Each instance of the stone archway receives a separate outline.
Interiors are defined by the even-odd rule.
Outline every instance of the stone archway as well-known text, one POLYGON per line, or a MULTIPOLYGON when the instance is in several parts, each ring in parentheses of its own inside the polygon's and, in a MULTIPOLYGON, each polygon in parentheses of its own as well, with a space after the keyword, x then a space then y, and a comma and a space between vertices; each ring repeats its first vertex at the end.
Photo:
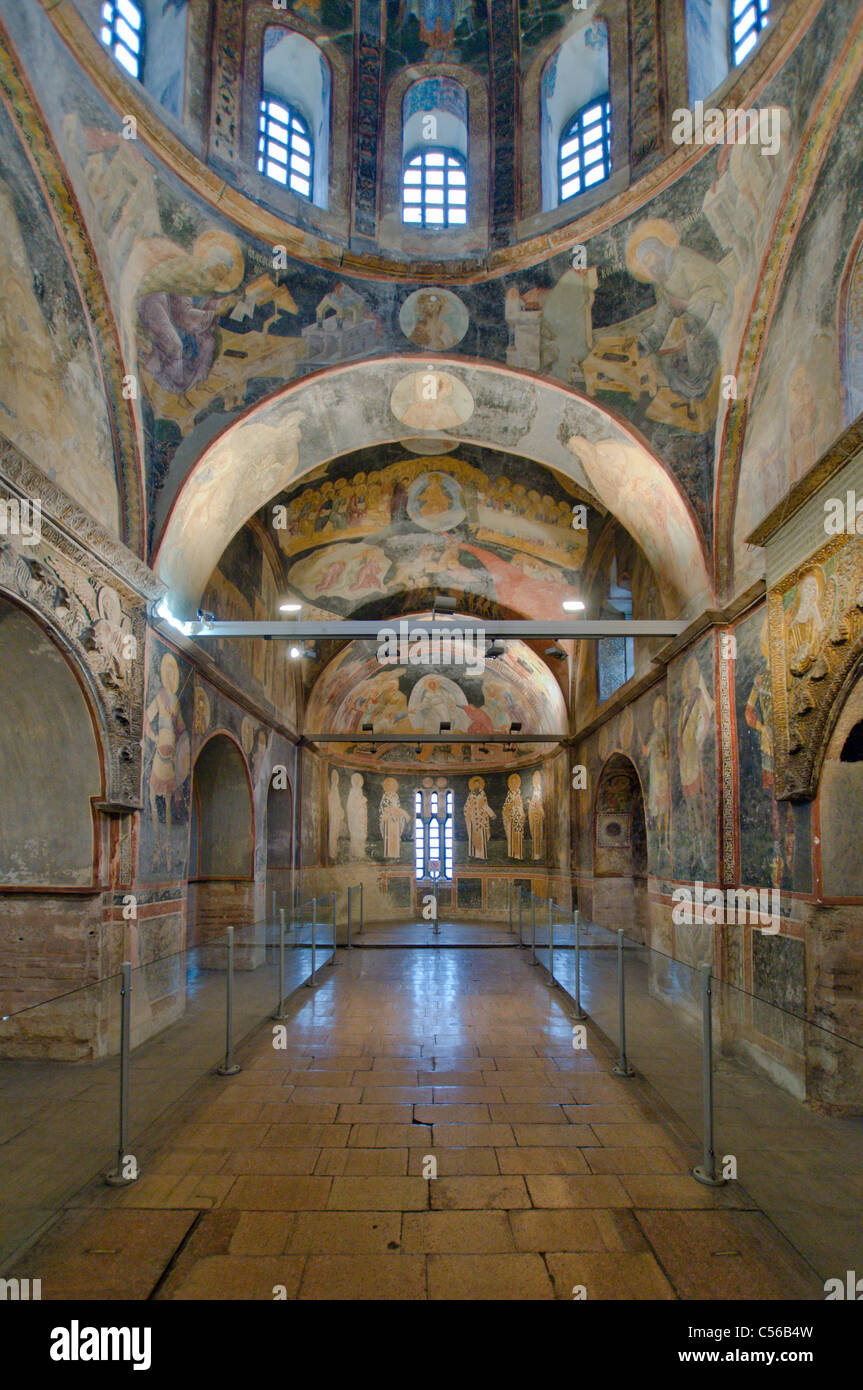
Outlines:
POLYGON ((239 744, 229 734, 219 731, 210 736, 199 752, 193 769, 189 858, 189 888, 187 908, 187 942, 190 946, 223 935, 227 926, 242 927, 256 920, 258 904, 254 879, 254 809, 249 772, 239 744))

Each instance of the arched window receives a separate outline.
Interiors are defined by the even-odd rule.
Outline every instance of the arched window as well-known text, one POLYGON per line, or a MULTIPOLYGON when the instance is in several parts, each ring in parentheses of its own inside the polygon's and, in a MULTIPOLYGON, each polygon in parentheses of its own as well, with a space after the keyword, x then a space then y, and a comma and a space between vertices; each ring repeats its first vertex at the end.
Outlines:
POLYGON ((609 177, 612 160, 609 49, 607 31, 603 21, 590 20, 577 29, 547 61, 542 71, 540 86, 541 125, 540 133, 542 208, 548 210, 609 177), (582 149, 579 136, 589 135, 588 148, 582 149), (580 117, 589 118, 587 125, 598 129, 582 127, 580 117))
MULTIPOLYGON (((635 674, 634 638, 624 635, 598 639, 597 644, 598 697, 600 702, 609 698, 614 692, 635 674)), ((610 568, 606 599, 601 608, 601 618, 615 620, 631 620, 633 616, 633 605, 631 583, 626 577, 618 580, 616 559, 610 568)))
POLYGON ((331 76, 329 64, 317 45, 303 35, 280 25, 269 25, 264 29, 257 154, 257 169, 264 176, 319 207, 327 208, 329 193, 329 163, 331 76))
POLYGON ((405 223, 438 229, 467 224, 467 173, 464 157, 454 151, 431 147, 414 156, 405 166, 403 180, 403 219, 405 223))
POLYGON ((732 0, 731 11, 731 55, 732 65, 736 66, 742 63, 757 43, 760 32, 767 25, 770 6, 770 0, 732 0))
POLYGON ((423 792, 418 789, 415 794, 415 879, 451 880, 453 868, 453 792, 448 789, 442 792, 432 791, 427 793, 428 805, 426 809, 423 792))
POLYGON ((560 137, 558 154, 559 202, 564 201, 607 179, 611 171, 611 104, 607 93, 578 110, 566 124, 560 137))
POLYGON ((759 35, 769 22, 770 0, 686 0, 685 20, 688 70, 688 90, 690 104, 708 99, 724 82, 730 70, 744 62, 758 42, 759 35))
POLYGON ((313 184, 313 148, 308 123, 300 112, 271 95, 265 94, 259 104, 258 170, 303 197, 311 199, 313 184))
POLYGON ((141 80, 142 76, 144 53, 144 22, 142 8, 132 0, 103 0, 101 11, 101 23, 100 34, 102 41, 113 53, 116 59, 132 77, 141 80))
POLYGON ((466 226, 468 218, 467 140, 467 93, 460 84, 449 78, 423 78, 409 87, 403 101, 402 221, 406 224, 426 229, 437 230, 466 226))
POLYGON ((415 796, 415 878, 420 881, 425 875, 425 823, 423 819, 423 800, 421 791, 417 790, 415 796))

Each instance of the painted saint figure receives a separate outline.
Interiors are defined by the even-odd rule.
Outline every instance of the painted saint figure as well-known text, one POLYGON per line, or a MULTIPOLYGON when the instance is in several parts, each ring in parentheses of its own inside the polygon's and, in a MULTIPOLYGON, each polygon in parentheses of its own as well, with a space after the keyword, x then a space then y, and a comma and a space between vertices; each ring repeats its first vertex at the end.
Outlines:
POLYGON ((764 618, 760 638, 763 664, 756 669, 744 712, 745 723, 758 739, 761 765, 762 787, 769 796, 771 828, 774 847, 771 865, 771 885, 781 889, 786 866, 790 875, 794 866, 795 826, 791 802, 785 802, 782 808, 775 798, 775 790, 771 683, 769 663, 769 643, 768 620, 764 618))
POLYGON ((542 776, 541 771, 537 770, 532 775, 532 784, 533 790, 528 802, 528 817, 530 832, 533 844, 533 861, 544 859, 545 817, 543 801, 542 776))
POLYGON ((495 816, 488 803, 484 787, 484 780, 480 777, 472 777, 469 783, 469 794, 465 801, 464 814, 468 838, 468 854, 470 858, 483 859, 487 858, 490 823, 495 816))
POLYGON ((521 792, 521 777, 517 774, 512 774, 508 780, 508 792, 503 806, 502 818, 507 839, 507 853, 510 858, 523 859, 523 842, 526 817, 521 792))
POLYGON ((156 868, 160 857, 164 856, 166 871, 171 872, 171 807, 173 798, 180 792, 189 772, 189 741, 178 699, 179 671, 176 660, 170 652, 162 657, 160 669, 161 685, 145 713, 144 732, 155 745, 149 780, 149 798, 154 840, 152 867, 156 868), (158 799, 164 804, 164 837, 161 830, 158 813, 158 799))
POLYGON ((657 835, 659 854, 670 854, 670 830, 671 794, 668 761, 668 744, 666 730, 666 699, 660 695, 654 700, 652 712, 652 730, 647 740, 640 740, 642 753, 648 759, 648 805, 651 821, 657 835))
POLYGON ((338 841, 342 831, 345 815, 341 800, 339 786, 339 773, 337 769, 332 769, 330 780, 330 789, 328 799, 328 849, 330 861, 334 861, 337 857, 338 847, 338 841))
POLYGON ((401 837, 405 825, 410 819, 408 812, 401 806, 398 791, 398 781, 394 778, 386 778, 383 783, 383 793, 380 804, 379 818, 383 847, 383 859, 398 860, 400 856, 401 837))
POLYGON ((361 774, 355 772, 351 777, 351 784, 346 803, 347 820, 350 839, 350 854, 352 859, 361 860, 365 858, 368 827, 368 812, 367 799, 363 791, 363 779, 361 774))
POLYGON ((692 853, 697 867, 704 867, 707 851, 707 811, 702 754, 704 745, 710 733, 714 715, 713 702, 707 690, 696 656, 692 655, 685 664, 682 675, 683 697, 677 723, 677 745, 680 779, 691 837, 692 853))

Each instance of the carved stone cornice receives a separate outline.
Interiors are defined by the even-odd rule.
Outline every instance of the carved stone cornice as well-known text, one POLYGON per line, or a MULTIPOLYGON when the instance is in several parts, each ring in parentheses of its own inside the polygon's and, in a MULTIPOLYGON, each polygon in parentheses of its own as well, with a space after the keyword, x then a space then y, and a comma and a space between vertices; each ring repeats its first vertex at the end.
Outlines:
POLYGON ((119 540, 112 536, 56 483, 23 454, 4 436, 0 433, 0 480, 7 483, 12 493, 41 501, 43 517, 49 519, 72 540, 105 566, 136 596, 150 602, 158 600, 166 591, 166 586, 140 559, 119 540))
POLYGON ((821 767, 828 743, 845 698, 863 660, 863 537, 844 534, 835 536, 768 592, 768 603, 775 793, 778 800, 808 801, 816 794, 821 767), (800 585, 808 577, 807 594, 801 604, 800 585))

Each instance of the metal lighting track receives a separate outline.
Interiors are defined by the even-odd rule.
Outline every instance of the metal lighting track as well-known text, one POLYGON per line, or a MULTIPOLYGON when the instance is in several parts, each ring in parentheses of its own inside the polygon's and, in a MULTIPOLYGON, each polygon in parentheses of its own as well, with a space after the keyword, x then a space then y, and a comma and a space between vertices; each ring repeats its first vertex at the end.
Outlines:
POLYGON ((685 630, 686 624, 679 621, 649 620, 590 620, 570 621, 557 619, 480 621, 476 620, 418 620, 397 618, 392 620, 278 621, 218 621, 187 624, 187 635, 202 638, 275 638, 292 640, 365 639, 383 643, 389 634, 410 639, 421 634, 442 636, 449 632, 463 635, 472 631, 481 632, 485 637, 564 640, 618 637, 676 637, 685 630))
POLYGON ((472 744, 482 745, 491 743, 508 744, 526 744, 559 743, 567 741, 570 736, 564 733, 510 734, 502 733, 484 735, 470 734, 448 731, 436 734, 390 734, 382 731, 378 733, 355 733, 343 734, 305 733, 302 743, 365 743, 377 745, 392 744, 405 744, 409 745, 428 744, 439 745, 472 744))

